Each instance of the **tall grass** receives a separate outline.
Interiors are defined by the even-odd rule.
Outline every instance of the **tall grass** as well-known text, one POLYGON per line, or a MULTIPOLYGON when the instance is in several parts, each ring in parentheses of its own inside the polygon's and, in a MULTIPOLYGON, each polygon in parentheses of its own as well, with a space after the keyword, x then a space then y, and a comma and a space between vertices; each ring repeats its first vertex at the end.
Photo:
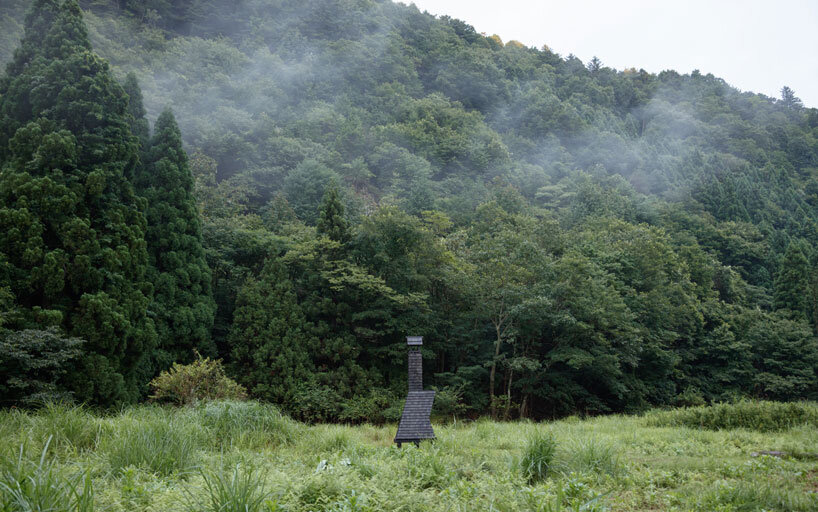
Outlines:
POLYGON ((228 446, 232 445, 250 448, 258 448, 264 446, 276 446, 290 442, 297 436, 297 423, 282 414, 275 406, 252 401, 211 401, 200 405, 193 410, 194 419, 207 429, 216 443, 221 446, 228 446))
POLYGON ((717 482, 708 489, 703 489, 691 501, 692 509, 702 511, 721 510, 744 511, 814 512, 818 509, 818 496, 780 488, 769 484, 751 485, 742 482, 732 483, 722 481, 717 482))
POLYGON ((520 464, 523 476, 529 483, 545 480, 552 466, 557 446, 552 434, 537 433, 529 439, 524 449, 522 458, 520 464))
POLYGON ((94 510, 94 495, 90 477, 86 473, 68 477, 56 465, 54 461, 47 458, 51 439, 47 441, 37 462, 25 458, 25 447, 21 446, 16 458, 10 461, 5 459, 0 467, 0 509, 4 512, 26 512, 30 511, 57 512, 90 512, 94 510))
POLYGON ((45 440, 51 438, 49 449, 59 452, 67 452, 89 450, 95 448, 100 438, 101 428, 100 421, 96 418, 84 407, 52 402, 46 404, 31 417, 30 436, 34 442, 41 443, 45 440))
POLYGON ((786 403, 776 402, 743 400, 735 403, 726 403, 662 411, 652 411, 645 416, 645 422, 651 426, 702 428, 711 430, 744 429, 765 432, 783 431, 793 427, 805 425, 818 429, 818 404, 811 402, 790 402, 786 403))
POLYGON ((227 472, 223 466, 217 471, 201 471, 204 482, 204 491, 194 494, 189 492, 190 498, 186 509, 192 512, 257 512, 263 510, 272 510, 274 505, 269 499, 270 493, 265 488, 263 474, 251 468, 247 469, 238 464, 227 472))
POLYGON ((161 414, 155 414, 143 420, 127 418, 121 421, 110 435, 102 440, 101 449, 107 456, 111 469, 115 472, 120 472, 131 466, 146 470, 161 476, 168 476, 172 474, 186 474, 194 468, 198 457, 198 443, 202 435, 190 425, 177 418, 165 417, 161 414))
POLYGON ((607 474, 613 476, 619 473, 622 467, 619 450, 614 444, 593 436, 578 436, 565 442, 565 450, 560 455, 557 467, 562 474, 579 473, 607 474))

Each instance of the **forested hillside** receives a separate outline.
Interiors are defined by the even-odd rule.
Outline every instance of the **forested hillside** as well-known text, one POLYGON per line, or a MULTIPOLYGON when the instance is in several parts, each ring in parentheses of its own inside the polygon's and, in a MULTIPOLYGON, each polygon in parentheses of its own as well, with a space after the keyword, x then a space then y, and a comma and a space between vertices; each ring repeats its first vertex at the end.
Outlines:
POLYGON ((620 70, 479 34, 459 20, 429 16, 412 7, 381 0, 80 1, 6 0, 0 6, 0 61, 8 63, 0 85, 0 392, 9 404, 71 391, 76 399, 104 405, 140 400, 151 377, 174 362, 217 355, 254 397, 278 403, 299 419, 359 421, 394 419, 405 388, 405 334, 423 335, 426 384, 438 388, 437 412, 542 418, 569 414, 640 410, 651 405, 692 404, 748 396, 785 401, 818 396, 818 109, 806 108, 787 86, 779 99, 739 91, 713 75, 620 70))

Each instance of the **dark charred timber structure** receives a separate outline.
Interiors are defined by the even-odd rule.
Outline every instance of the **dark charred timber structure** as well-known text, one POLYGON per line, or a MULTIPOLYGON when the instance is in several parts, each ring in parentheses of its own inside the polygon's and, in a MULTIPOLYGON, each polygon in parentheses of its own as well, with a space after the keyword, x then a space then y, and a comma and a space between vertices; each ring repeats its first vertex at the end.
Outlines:
POLYGON ((422 374, 422 359, 420 349, 422 345, 422 336, 409 336, 407 340, 408 350, 408 392, 398 429, 394 442, 401 448, 402 443, 412 442, 419 446, 420 441, 426 439, 434 439, 435 435, 430 422, 430 417, 435 391, 423 391, 422 374))

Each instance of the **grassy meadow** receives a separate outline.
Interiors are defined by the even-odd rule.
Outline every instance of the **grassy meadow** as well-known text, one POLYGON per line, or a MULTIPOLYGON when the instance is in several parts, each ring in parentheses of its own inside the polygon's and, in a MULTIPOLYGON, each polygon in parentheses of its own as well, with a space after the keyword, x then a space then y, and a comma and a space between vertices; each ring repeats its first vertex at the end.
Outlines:
POLYGON ((549 423, 487 421, 435 423, 437 441, 398 449, 392 442, 396 426, 303 425, 279 414, 274 407, 254 402, 212 402, 183 409, 141 406, 99 416, 83 408, 52 405, 35 412, 0 411, 0 511, 34 510, 179 511, 441 511, 682 510, 727 511, 760 510, 805 511, 818 509, 818 405, 745 402, 735 405, 653 412, 640 416, 608 416, 583 420, 571 418, 549 423), (767 450, 787 452, 784 457, 751 454, 767 450))

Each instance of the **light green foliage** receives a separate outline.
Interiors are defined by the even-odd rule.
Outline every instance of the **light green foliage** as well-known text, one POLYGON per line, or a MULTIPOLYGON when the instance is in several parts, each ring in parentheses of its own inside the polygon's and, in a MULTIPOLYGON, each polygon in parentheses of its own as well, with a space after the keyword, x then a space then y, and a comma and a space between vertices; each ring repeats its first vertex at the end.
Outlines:
POLYGON ((667 411, 654 411, 646 416, 647 423, 651 425, 664 426, 686 426, 692 428, 702 428, 714 430, 729 429, 744 429, 762 432, 775 432, 806 425, 812 428, 818 428, 818 406, 811 402, 800 402, 786 403, 743 400, 735 403, 725 403, 667 411))
POLYGON ((411 510, 421 512, 452 510, 564 511, 628 512, 632 511, 729 510, 810 511, 818 508, 818 498, 814 493, 814 424, 768 432, 743 429, 708 430, 696 427, 647 425, 645 417, 609 416, 583 420, 573 418, 549 423, 476 421, 434 425, 437 441, 397 448, 393 441, 396 426, 303 425, 281 417, 273 407, 253 402, 212 402, 193 408, 132 407, 103 417, 64 408, 52 411, 0 413, 0 430, 5 438, 0 450, 0 504, 10 511, 38 509, 16 503, 52 503, 57 512, 93 510, 123 511, 240 510, 307 512, 318 510, 411 510), (42 422, 51 423, 55 414, 88 418, 101 425, 98 443, 84 450, 41 448, 28 440, 39 434, 31 429, 42 422), (289 441, 245 444, 235 440, 276 436, 285 423, 289 441), (780 458, 751 453, 774 449, 786 453, 780 458))
POLYGON ((548 476, 556 450, 556 443, 552 435, 547 434, 537 434, 529 439, 523 453, 520 465, 524 477, 531 483, 545 480, 548 476))
POLYGON ((29 427, 30 437, 30 443, 40 443, 44 440, 49 440, 48 447, 51 452, 71 455, 96 448, 103 428, 101 421, 84 407, 69 405, 64 403, 50 402, 41 407, 36 416, 32 417, 29 427))
POLYGON ((203 437, 200 426, 188 422, 184 417, 176 418, 161 411, 154 411, 142 417, 133 415, 100 441, 100 450, 105 456, 112 472, 118 474, 133 467, 166 477, 172 475, 183 475, 193 470, 198 460, 198 449, 203 437))
POLYGON ((55 461, 48 458, 48 441, 38 461, 28 458, 22 445, 16 456, 0 462, 0 510, 11 512, 41 511, 70 512, 92 512, 95 508, 91 476, 86 474, 69 475, 66 468, 60 467, 55 461))
POLYGON ((193 496, 187 510, 193 512, 258 512, 272 509, 272 502, 268 499, 268 494, 264 488, 264 475, 258 471, 237 465, 230 470, 222 467, 215 471, 202 471, 202 476, 205 483, 205 491, 202 496, 193 496))
POLYGON ((241 446, 256 447, 275 446, 293 441, 297 434, 297 426, 290 418, 282 414, 275 406, 254 401, 232 401, 221 400, 204 402, 194 409, 196 420, 208 430, 212 439, 217 443, 225 447, 241 446))
POLYGON ((246 397, 246 390, 226 375, 221 360, 213 360, 199 356, 194 362, 186 365, 175 363, 171 369, 164 371, 150 382, 153 392, 151 398, 158 401, 168 402, 178 405, 192 405, 201 401, 223 399, 242 399, 246 397))

